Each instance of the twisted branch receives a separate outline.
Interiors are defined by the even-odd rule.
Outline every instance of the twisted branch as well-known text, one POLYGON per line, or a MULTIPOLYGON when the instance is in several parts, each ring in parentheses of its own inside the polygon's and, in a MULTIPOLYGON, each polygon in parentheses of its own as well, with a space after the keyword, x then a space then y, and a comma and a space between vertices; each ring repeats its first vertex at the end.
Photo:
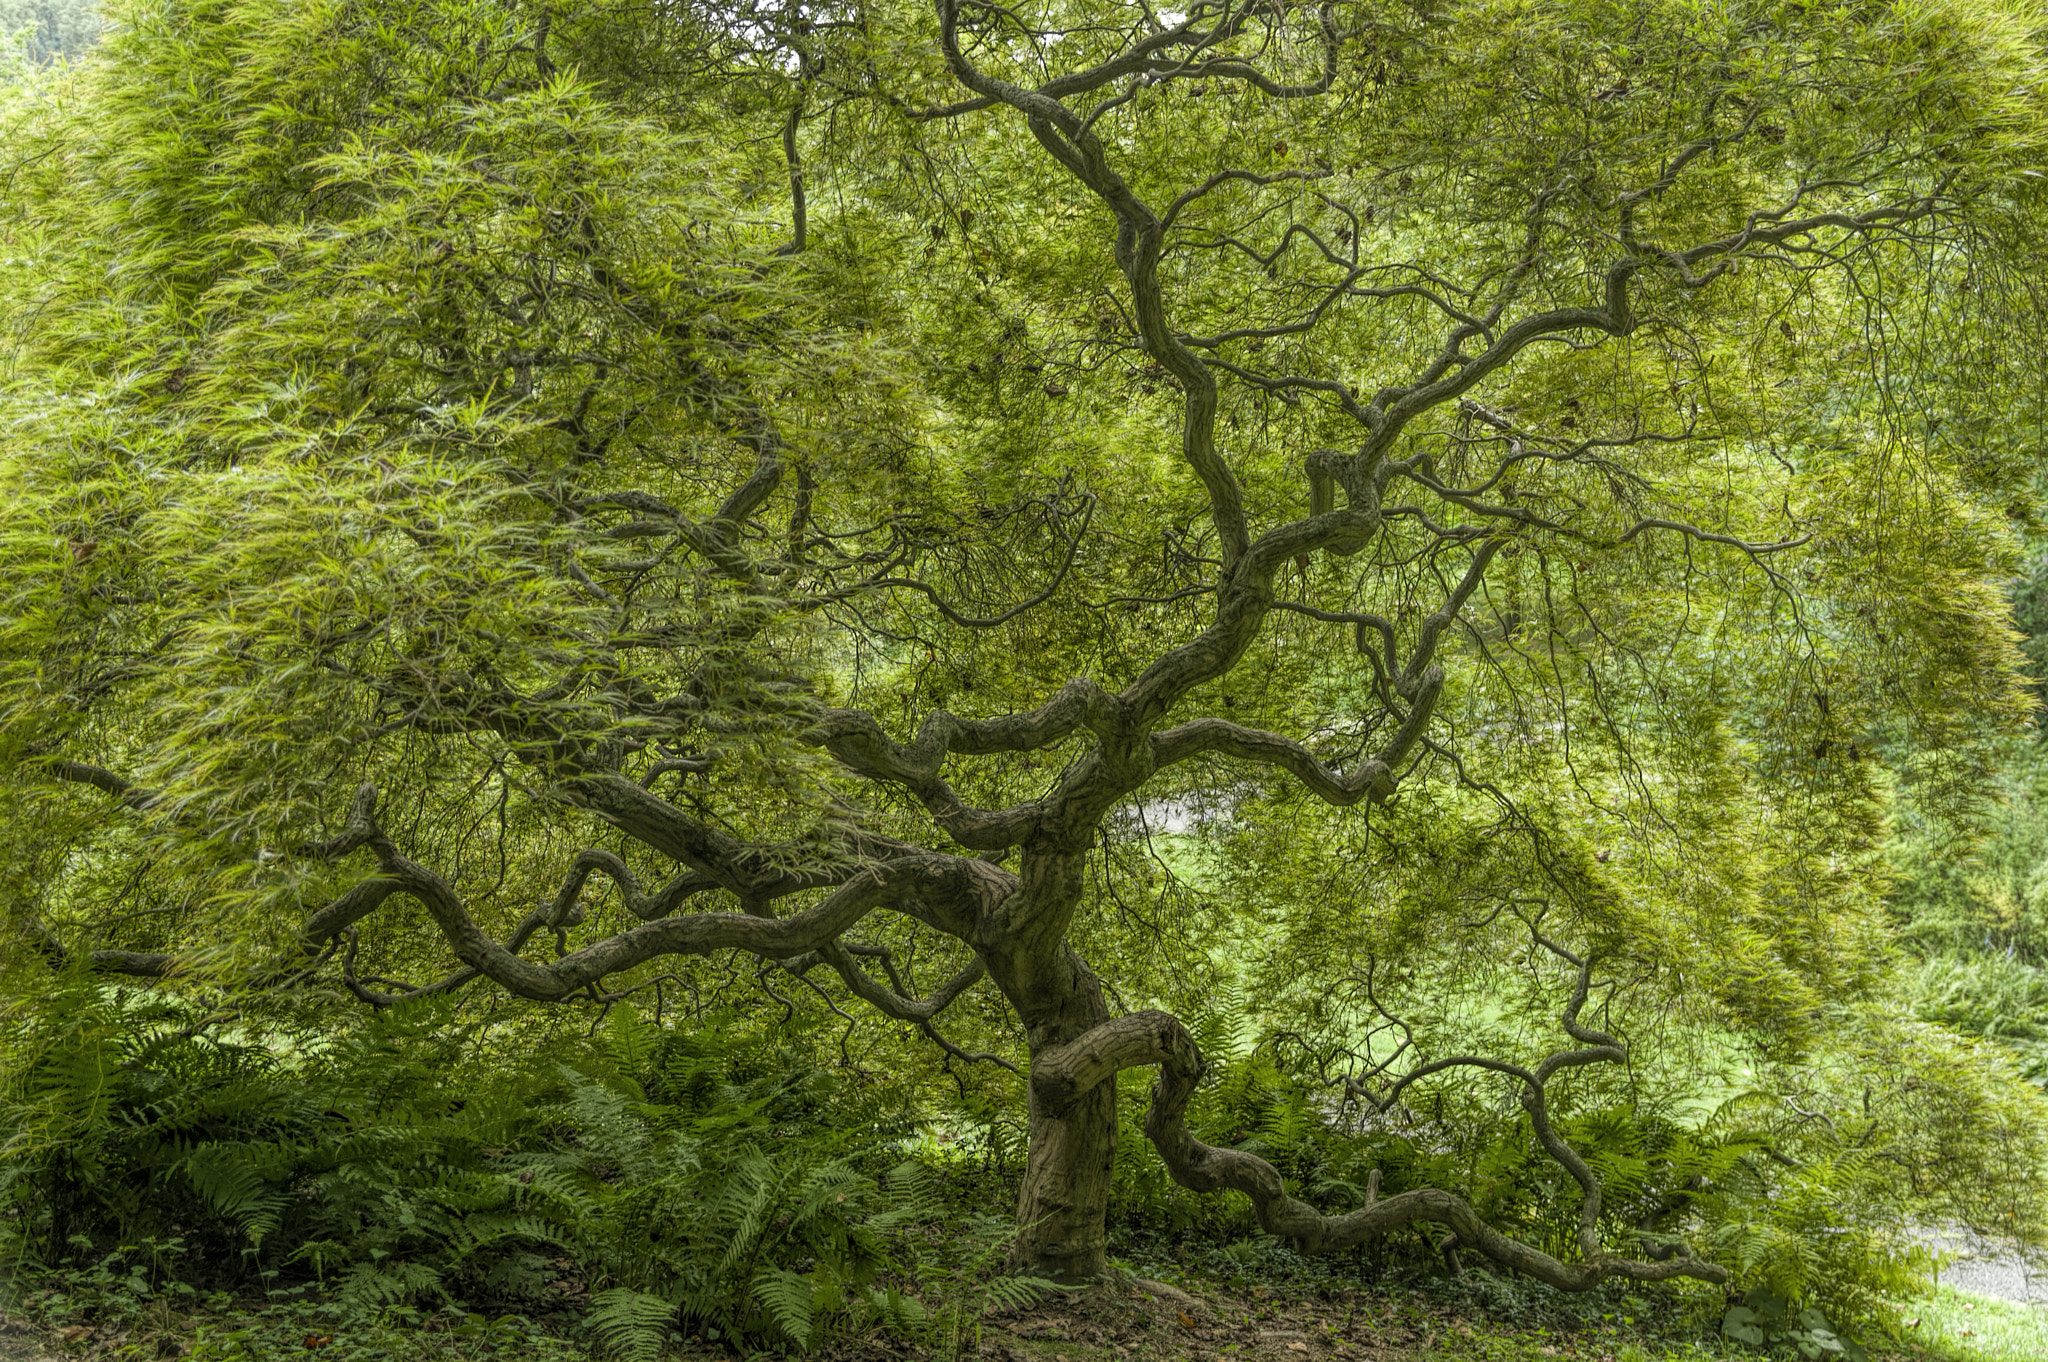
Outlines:
POLYGON ((1682 1241, 1664 1239, 1651 1249, 1651 1262, 1608 1254, 1598 1235, 1602 1185, 1581 1156, 1556 1132, 1549 1119, 1544 1090, 1550 1078, 1563 1069, 1601 1062, 1624 1062, 1627 1051, 1618 1039, 1579 1021, 1590 990, 1591 959, 1573 956, 1538 935, 1538 941, 1579 965, 1578 984, 1562 1016, 1563 1027, 1582 1047, 1552 1054, 1533 1069, 1475 1056, 1434 1061, 1408 1073, 1374 1104, 1383 1110, 1418 1079, 1454 1066, 1478 1067, 1513 1076, 1523 1083, 1523 1102, 1543 1149, 1569 1171, 1582 1190, 1578 1240, 1583 1261, 1566 1263, 1496 1231, 1461 1197, 1439 1189, 1415 1189, 1380 1200, 1376 1173, 1363 1205, 1344 1215, 1328 1216, 1289 1194, 1283 1178, 1271 1164, 1248 1152, 1211 1146, 1196 1140, 1184 1124, 1185 1109, 1206 1067, 1192 1034, 1172 1015, 1159 1011, 1136 1012, 1103 1024, 1069 1044, 1043 1051, 1031 1064, 1032 1089, 1040 1110, 1057 1115, 1124 1068, 1159 1066, 1144 1129, 1177 1184, 1199 1192, 1238 1191, 1250 1198, 1261 1227, 1303 1253, 1338 1252, 1409 1224, 1432 1223, 1449 1228, 1444 1251, 1467 1248, 1564 1291, 1583 1291, 1611 1278, 1648 1282, 1684 1277, 1717 1283, 1729 1280, 1728 1269, 1694 1258, 1682 1241))
POLYGON ((1441 1189, 1418 1189, 1367 1202, 1344 1216, 1326 1216, 1287 1193, 1284 1179, 1269 1163, 1247 1152, 1205 1145, 1189 1134, 1184 1121, 1185 1108, 1204 1069, 1194 1038, 1170 1014, 1143 1011, 1108 1023, 1067 1047, 1048 1053, 1033 1063, 1033 1082, 1042 1102, 1068 1094, 1067 1102, 1120 1068, 1160 1065, 1144 1128, 1177 1183, 1197 1192, 1238 1191, 1248 1196, 1264 1231, 1287 1239, 1301 1253, 1331 1252, 1351 1247, 1409 1224, 1434 1223, 1449 1227, 1457 1245, 1474 1249, 1496 1262, 1567 1291, 1584 1291, 1610 1278, 1652 1282, 1686 1276, 1710 1282, 1728 1281, 1728 1270, 1680 1252, 1662 1262, 1644 1262, 1608 1255, 1595 1240, 1586 1261, 1567 1264, 1492 1229, 1464 1199, 1441 1189))

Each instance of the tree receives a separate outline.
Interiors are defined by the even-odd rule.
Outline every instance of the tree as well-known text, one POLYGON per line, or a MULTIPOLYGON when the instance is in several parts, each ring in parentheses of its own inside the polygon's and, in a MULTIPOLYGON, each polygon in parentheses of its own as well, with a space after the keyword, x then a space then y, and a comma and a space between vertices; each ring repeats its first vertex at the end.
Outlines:
POLYGON ((1265 1228, 1311 1252, 1414 1225, 1557 1286, 1728 1274, 1654 1232, 1625 1250, 1602 1239, 1602 1182, 1549 1120, 1556 1083, 1629 1054, 1604 1008, 1645 991, 1789 1034, 1866 966, 1887 733, 1947 755, 1901 773, 1933 799, 1969 802, 1982 744, 2023 712, 2001 594, 2039 424, 2031 238, 2040 111, 2023 17, 1946 3, 1703 11, 1655 3, 1046 5, 551 7, 402 0, 237 9, 203 0, 131 15, 74 104, 29 110, 15 280, 22 356, 6 476, 4 697, 15 923, 43 961, 274 989, 333 977, 370 1006, 479 984, 538 1002, 617 998, 717 952, 764 961, 763 980, 824 977, 968 1063, 936 1024, 987 981, 1021 1028, 1031 1137, 1015 1263, 1064 1280, 1099 1274, 1121 1071, 1157 1068, 1145 1133, 1179 1184, 1249 1195, 1265 1228), (1571 1045, 1529 1059, 1365 1051, 1345 1090, 1378 1106, 1447 1071, 1501 1073, 1584 1198, 1572 1262, 1506 1238, 1451 1192, 1416 1187, 1325 1216, 1253 1154, 1197 1142, 1182 1117, 1205 1061, 1172 1010, 1112 1007, 1101 975, 1146 928, 1109 922, 1090 878, 1120 820, 1195 796, 1225 802, 1265 855, 1239 866, 1257 894, 1326 904, 1304 981, 1359 971, 1381 1027, 1370 889, 1408 883, 1403 931, 1511 935, 1571 1045), (900 958, 914 944, 952 972, 920 997, 900 958), (427 942, 456 967, 417 983, 427 942))
POLYGON ((0 8, 0 33, 19 38, 22 52, 30 61, 43 62, 56 57, 77 58, 89 50, 99 37, 101 25, 97 6, 77 0, 58 0, 57 4, 42 0, 9 0, 8 4, 0 8))

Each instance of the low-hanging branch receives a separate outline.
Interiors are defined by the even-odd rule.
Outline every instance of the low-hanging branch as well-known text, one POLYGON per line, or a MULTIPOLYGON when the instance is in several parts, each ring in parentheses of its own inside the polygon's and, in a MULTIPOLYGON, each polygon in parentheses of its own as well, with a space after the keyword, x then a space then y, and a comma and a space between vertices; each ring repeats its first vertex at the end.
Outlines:
POLYGON ((1204 1144, 1186 1129, 1185 1109, 1206 1068, 1197 1043, 1182 1022, 1164 1011, 1141 1011, 1116 1018, 1066 1045, 1039 1053, 1030 1069, 1033 1094, 1041 1109, 1057 1114, 1124 1069, 1156 1066, 1159 1070, 1143 1128, 1176 1183, 1196 1192, 1236 1191, 1248 1196, 1263 1231, 1287 1240, 1298 1253, 1334 1252, 1359 1245, 1411 1224, 1438 1224, 1451 1231, 1441 1247, 1449 1255, 1464 1247, 1561 1290, 1583 1291, 1613 1277, 1646 1283, 1684 1277, 1721 1284, 1732 1277, 1727 1268, 1696 1258, 1682 1240, 1667 1236, 1645 1238, 1651 1262, 1608 1253, 1597 1232, 1604 1188, 1590 1166, 1555 1130, 1548 1115, 1547 1085, 1556 1072, 1593 1063, 1626 1063, 1627 1051, 1620 1041, 1579 1021, 1589 994, 1592 959, 1566 956, 1579 966, 1576 988, 1562 1015, 1562 1026, 1582 1047, 1550 1054, 1533 1069, 1485 1058, 1457 1057, 1426 1063, 1407 1073, 1376 1105, 1385 1110, 1412 1082, 1446 1069, 1468 1065, 1507 1074, 1522 1082, 1522 1102, 1539 1142, 1582 1188, 1577 1238, 1582 1260, 1567 1263, 1490 1227, 1466 1199, 1440 1189, 1422 1187, 1380 1199, 1375 1169, 1364 1204, 1347 1213, 1327 1216, 1289 1193, 1279 1170, 1253 1153, 1204 1144))

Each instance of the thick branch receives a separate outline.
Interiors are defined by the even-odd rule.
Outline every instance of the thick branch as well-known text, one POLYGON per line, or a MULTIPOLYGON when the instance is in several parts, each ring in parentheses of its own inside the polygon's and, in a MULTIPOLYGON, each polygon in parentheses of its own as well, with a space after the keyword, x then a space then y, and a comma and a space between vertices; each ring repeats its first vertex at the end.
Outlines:
MULTIPOLYGON (((476 925, 451 883, 404 855, 374 821, 375 791, 366 785, 355 802, 369 831, 342 839, 373 850, 382 874, 322 913, 329 931, 342 931, 389 896, 401 892, 422 904, 461 963, 522 998, 557 1001, 612 975, 665 955, 700 955, 733 948, 767 959, 784 959, 831 947, 838 936, 878 908, 892 908, 955 936, 971 936, 985 909, 1008 895, 1015 878, 996 867, 968 858, 923 852, 866 865, 812 908, 785 918, 747 913, 703 913, 658 918, 542 965, 519 957, 516 946, 495 942, 476 925)), ((580 857, 556 903, 537 910, 522 927, 519 942, 547 915, 557 927, 590 870, 624 871, 607 852, 588 852, 580 857)), ((701 887, 687 875, 663 892, 679 899, 701 887)))
POLYGON ((121 801, 137 811, 147 810, 154 802, 156 797, 153 793, 136 788, 131 782, 107 769, 86 763, 67 760, 50 761, 44 767, 52 776, 68 782, 89 785, 121 801))
POLYGON ((958 0, 937 0, 942 49, 954 76, 973 93, 1006 104, 1026 115, 1029 130, 1046 150, 1113 211, 1119 223, 1115 257, 1130 286, 1137 329, 1146 351, 1179 381, 1183 389, 1182 454, 1205 488, 1226 569, 1242 555, 1250 541, 1241 485, 1216 448, 1214 427, 1218 401, 1217 384, 1205 363, 1180 341, 1168 323, 1158 274, 1165 229, 1160 217, 1143 203, 1107 161, 1102 144, 1081 118, 1050 92, 1055 86, 1034 91, 980 71, 964 54, 957 39, 958 0))
POLYGON ((1251 1153, 1201 1144, 1185 1127, 1184 1112, 1205 1065, 1188 1029, 1168 1013, 1147 1010, 1099 1026, 1072 1043, 1042 1052, 1032 1061, 1032 1084, 1042 1111, 1057 1113, 1122 1069, 1157 1064, 1160 1069, 1144 1128, 1177 1183, 1197 1192, 1236 1191, 1249 1196, 1263 1230, 1290 1240, 1299 1253, 1331 1252, 1353 1246, 1409 1224, 1432 1223, 1449 1227, 1456 1245, 1476 1250, 1494 1261, 1566 1291, 1583 1291, 1611 1278, 1654 1282, 1683 1276, 1720 1283, 1730 1278, 1727 1269, 1680 1254, 1658 1263, 1611 1257, 1594 1240, 1586 1261, 1569 1264, 1508 1237, 1488 1225, 1464 1199, 1439 1189, 1416 1189, 1382 1200, 1375 1198, 1348 1214, 1329 1217, 1290 1195, 1278 1170, 1251 1153))
MULTIPOLYGON (((837 883, 846 873, 845 866, 830 870, 792 870, 788 864, 801 856, 801 848, 763 849, 733 838, 619 774, 586 775, 565 783, 558 791, 568 801, 597 815, 642 843, 677 860, 748 904, 837 883)), ((874 838, 859 850, 880 858, 916 849, 874 838)))

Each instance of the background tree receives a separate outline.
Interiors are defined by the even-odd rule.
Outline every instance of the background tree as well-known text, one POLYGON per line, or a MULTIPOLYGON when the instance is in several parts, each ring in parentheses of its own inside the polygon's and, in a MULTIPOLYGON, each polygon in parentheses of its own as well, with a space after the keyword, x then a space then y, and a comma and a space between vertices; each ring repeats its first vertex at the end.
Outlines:
POLYGON ((56 57, 77 58, 83 56, 99 39, 101 27, 98 5, 86 0, 10 0, 0 7, 0 33, 19 39, 22 53, 29 61, 44 62, 56 57))
POLYGON ((1603 1181, 1551 1120, 1557 1092, 1629 1057, 1616 1017, 1678 1003, 1798 1047, 1830 997, 1871 985, 1887 786, 1878 735, 1932 755, 1896 773, 1931 803, 1961 809, 1981 792, 1984 743, 2023 712, 2003 597, 2039 414, 2031 246, 2040 117, 2024 19, 1980 6, 1265 5, 591 8, 396 3, 137 10, 69 105, 31 108, 15 237, 21 356, 2 554, 10 909, 31 970, 83 951, 103 970, 279 987, 332 977, 371 1006, 482 983, 537 1002, 616 998, 728 951, 762 962, 762 987, 835 985, 969 1063, 940 1020, 988 983, 1013 1020, 1031 1126, 1014 1261, 1060 1279, 1099 1273, 1123 1068, 1159 1068, 1143 1130, 1179 1185, 1248 1195, 1264 1228, 1314 1252, 1412 1225, 1558 1286, 1727 1274, 1671 1237, 1603 1238, 1603 1181), (1255 1154, 1196 1141, 1183 1117, 1205 1059, 1173 1007, 1192 944, 1242 937, 1265 899, 1285 950, 1262 986, 1360 983, 1313 1022, 1352 1047, 1342 1090, 1383 1111, 1441 1073, 1500 1074, 1581 1199, 1562 1257, 1503 1236, 1461 1196, 1418 1186, 1325 1216, 1255 1154), (1518 1056, 1432 1053, 1379 984, 1403 947, 1457 939, 1520 952, 1515 988, 1571 1041, 1518 1056), (1174 801, 1208 801, 1236 820, 1230 894, 1161 922, 1120 910, 1109 841, 1174 801), (419 972, 424 942, 454 958, 438 982, 419 972))

